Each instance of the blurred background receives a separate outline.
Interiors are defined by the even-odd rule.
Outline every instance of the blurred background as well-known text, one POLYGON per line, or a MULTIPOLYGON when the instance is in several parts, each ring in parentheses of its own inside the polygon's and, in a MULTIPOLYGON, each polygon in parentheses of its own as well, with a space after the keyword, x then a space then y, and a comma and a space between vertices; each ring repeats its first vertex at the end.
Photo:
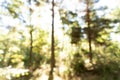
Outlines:
POLYGON ((0 73, 0 80, 120 80, 120 4, 120 0, 63 0, 0 0, 0 73))

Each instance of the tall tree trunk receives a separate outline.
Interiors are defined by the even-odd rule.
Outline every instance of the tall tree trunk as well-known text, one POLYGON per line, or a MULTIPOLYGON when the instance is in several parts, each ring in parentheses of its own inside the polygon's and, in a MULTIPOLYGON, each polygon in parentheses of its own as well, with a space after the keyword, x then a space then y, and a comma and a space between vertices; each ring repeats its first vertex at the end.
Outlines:
MULTIPOLYGON (((31 7, 29 9, 29 17, 30 15, 29 20, 30 23, 29 24, 30 32, 29 30, 30 38, 30 49, 29 56, 29 60, 30 64, 29 62, 29 68, 31 71, 32 73, 32 58, 33 54, 32 56, 33 52, 33 26, 31 24, 31 18, 32 12, 31 7)), ((31 0, 28 1, 29 3, 30 7, 31 6, 31 0)))
POLYGON ((86 22, 87 20, 88 32, 88 37, 89 49, 89 55, 90 61, 92 64, 92 59, 93 57, 92 52, 91 39, 91 33, 90 20, 90 14, 89 16, 90 12, 89 8, 90 2, 90 0, 86 0, 86 15, 87 19, 86 22))
POLYGON ((55 65, 55 60, 54 47, 54 0, 52 0, 52 28, 51 41, 51 69, 49 75, 49 79, 47 80, 53 80, 54 77, 53 74, 54 69, 55 65))

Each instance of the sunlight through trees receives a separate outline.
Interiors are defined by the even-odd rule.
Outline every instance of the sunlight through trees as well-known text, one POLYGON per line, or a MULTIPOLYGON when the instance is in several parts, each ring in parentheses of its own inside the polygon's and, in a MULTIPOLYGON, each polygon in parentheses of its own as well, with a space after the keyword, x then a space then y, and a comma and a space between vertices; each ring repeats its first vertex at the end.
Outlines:
POLYGON ((120 47, 119 45, 120 43, 119 39, 120 35, 120 18, 119 20, 120 11, 119 0, 117 0, 114 4, 112 0, 109 2, 113 4, 106 3, 107 0, 0 0, 0 72, 1 72, 0 76, 0 80, 120 80, 120 47))

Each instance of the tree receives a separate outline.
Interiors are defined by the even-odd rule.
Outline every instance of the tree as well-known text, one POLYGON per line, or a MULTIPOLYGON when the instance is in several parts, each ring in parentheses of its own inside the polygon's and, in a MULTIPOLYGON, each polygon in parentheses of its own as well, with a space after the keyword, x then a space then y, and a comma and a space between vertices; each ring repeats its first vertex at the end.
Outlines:
MULTIPOLYGON (((105 13, 102 14, 104 15, 99 15, 98 10, 100 11, 104 11, 108 9, 106 7, 102 7, 95 9, 97 8, 93 5, 98 2, 98 0, 94 1, 90 0, 91 1, 85 0, 83 1, 86 7, 86 9, 80 12, 82 12, 83 16, 80 17, 79 15, 81 14, 79 12, 80 10, 71 11, 63 9, 60 10, 61 18, 63 25, 64 26, 66 26, 70 28, 68 32, 71 37, 71 39, 73 39, 73 35, 70 34, 70 30, 72 31, 71 27, 80 27, 78 31, 80 31, 80 33, 77 33, 81 36, 78 36, 77 45, 78 43, 80 47, 79 51, 81 51, 81 53, 79 54, 85 53, 87 53, 89 56, 90 61, 92 62, 92 59, 94 59, 93 55, 96 55, 94 54, 98 46, 99 49, 99 46, 105 47, 110 44, 110 35, 112 31, 115 26, 114 26, 110 24, 114 24, 118 22, 120 20, 114 20, 107 18, 106 17, 107 14, 105 13), (84 49, 82 45, 82 44, 87 42, 85 41, 88 40, 89 48, 88 47, 84 49), (92 49, 93 46, 93 51, 92 49), (95 49, 94 47, 95 45, 95 49), (87 38, 86 37, 87 35, 87 38)), ((84 54, 85 57, 86 54, 84 54)), ((97 54, 99 54, 98 52, 97 54)), ((77 65, 77 62, 76 63, 77 65)))
POLYGON ((52 30, 51 41, 52 39, 51 44, 51 70, 49 76, 49 80, 53 80, 54 78, 53 77, 53 73, 55 65, 55 56, 54 49, 55 51, 54 44, 54 0, 52 0, 52 30))
MULTIPOLYGON (((33 60, 32 57, 33 57, 40 54, 40 51, 38 52, 33 51, 34 49, 38 49, 36 50, 38 51, 39 48, 34 47, 34 45, 38 47, 38 45, 38 44, 34 44, 38 41, 39 42, 39 40, 43 40, 39 43, 40 44, 39 46, 41 46, 46 45, 44 41, 45 40, 40 39, 40 37, 36 39, 36 36, 40 34, 39 31, 41 31, 41 34, 42 32, 43 34, 43 35, 40 35, 42 39, 42 36, 45 36, 48 34, 45 33, 45 35, 44 34, 44 31, 42 31, 40 29, 40 25, 39 27, 38 24, 34 24, 33 21, 37 19, 34 19, 34 17, 40 18, 40 14, 38 14, 33 6, 37 8, 41 8, 39 7, 42 6, 44 4, 43 1, 33 0, 20 1, 18 0, 13 0, 10 2, 6 0, 5 0, 3 1, 2 2, 1 7, 8 12, 8 16, 12 17, 15 23, 16 19, 18 22, 18 24, 16 23, 17 24, 13 24, 16 26, 17 32, 15 33, 19 34, 19 41, 17 42, 21 43, 17 45, 21 45, 19 47, 21 50, 21 54, 23 55, 27 55, 24 57, 27 58, 24 60, 25 62, 26 64, 26 61, 25 60, 28 60, 29 64, 29 67, 28 65, 26 66, 30 68, 34 63, 38 63, 36 62, 34 62, 35 57, 33 60), (29 59, 27 59, 28 57, 28 54, 27 54, 29 51, 29 59), (33 16, 33 14, 36 14, 36 16, 33 16), (20 26, 17 26, 15 25, 19 25, 20 26), (25 44, 26 42, 27 44, 27 45, 25 44), (28 46, 29 48, 29 49, 27 48, 28 46), (35 55, 32 54, 37 54, 35 55), (29 44, 31 45, 28 45, 29 44)), ((10 29, 8 28, 7 28, 8 30, 10 29)), ((2 15, 4 15, 3 13, 2 15)), ((39 67, 39 64, 38 65, 39 67)))

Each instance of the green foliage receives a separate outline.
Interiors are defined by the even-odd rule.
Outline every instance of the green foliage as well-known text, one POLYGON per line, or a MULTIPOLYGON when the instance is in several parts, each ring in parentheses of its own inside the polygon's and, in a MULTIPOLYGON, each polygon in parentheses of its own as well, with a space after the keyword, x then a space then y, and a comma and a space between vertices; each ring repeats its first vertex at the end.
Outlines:
MULTIPOLYGON (((90 36, 92 41, 96 44, 104 44, 105 46, 106 40, 107 42, 110 38, 110 34, 112 30, 114 27, 114 26, 109 25, 111 24, 115 24, 119 22, 119 20, 113 20, 105 18, 105 16, 99 16, 96 12, 96 10, 92 11, 90 13, 90 34, 91 34, 90 36)), ((84 36, 88 36, 88 31, 89 31, 87 26, 86 23, 87 25, 86 20, 86 15, 83 16, 85 17, 81 20, 84 21, 85 26, 82 26, 83 22, 80 26, 80 21, 77 20, 79 14, 77 12, 75 13, 71 11, 68 11, 60 10, 61 18, 63 25, 68 25, 69 28, 69 26, 72 27, 81 27, 82 34, 81 34, 80 38, 85 39, 87 38, 84 36)), ((74 39, 75 41, 77 40, 75 39, 74 39)), ((80 34, 79 32, 78 34, 80 34)), ((72 40, 73 42, 73 39, 72 40)))
POLYGON ((12 0, 12 2, 10 3, 6 1, 7 2, 3 3, 3 7, 6 7, 9 12, 14 18, 18 18, 20 13, 21 13, 19 8, 20 8, 21 5, 23 5, 23 2, 19 0, 12 0), (7 7, 6 5, 7 3, 7 7))
POLYGON ((80 37, 81 33, 81 28, 79 27, 72 27, 71 39, 71 43, 75 43, 75 44, 79 42, 81 35, 80 37))
POLYGON ((111 60, 107 59, 105 63, 100 63, 102 64, 98 63, 97 63, 95 71, 102 77, 101 80, 102 80, 106 79, 104 80, 108 79, 115 80, 119 80, 120 79, 119 74, 120 69, 119 66, 120 66, 118 62, 115 61, 117 60, 111 60))
MULTIPOLYGON (((120 52, 120 48, 118 43, 116 43, 110 42, 112 43, 108 43, 110 44, 103 47, 104 46, 100 46, 93 51, 94 56, 93 59, 94 68, 92 69, 88 69, 90 68, 84 65, 87 64, 87 65, 90 63, 85 63, 85 60, 88 59, 82 56, 81 55, 80 53, 76 53, 73 55, 73 59, 71 61, 71 65, 70 69, 71 68, 74 75, 83 77, 83 79, 91 79, 88 77, 89 78, 84 77, 87 75, 91 75, 91 77, 95 75, 96 76, 93 80, 118 80, 120 79, 119 75, 120 67, 119 68, 120 64, 120 59, 119 61, 120 55, 119 57, 120 52)), ((86 50, 82 49, 82 53, 85 52, 83 53, 89 53, 86 50)), ((85 54, 87 55, 89 54, 85 54)))
POLYGON ((59 10, 62 22, 64 24, 68 25, 72 27, 79 27, 79 24, 77 20, 76 19, 77 15, 78 17, 77 13, 75 13, 71 11, 67 11, 67 12, 62 9, 59 10))
POLYGON ((11 56, 9 60, 10 61, 9 64, 15 67, 16 65, 16 68, 18 64, 19 65, 22 61, 23 63, 24 56, 19 54, 15 54, 11 55, 11 56))
MULTIPOLYGON (((119 22, 119 20, 114 20, 106 18, 105 15, 99 16, 99 14, 97 14, 96 10, 93 9, 93 5, 91 8, 90 6, 90 29, 87 27, 86 16, 87 15, 82 16, 83 18, 79 20, 76 18, 79 18, 79 12, 76 11, 74 15, 74 13, 70 11, 66 11, 62 10, 60 11, 61 17, 62 22, 63 26, 68 26, 68 28, 73 27, 80 27, 82 33, 80 37, 82 40, 80 42, 81 44, 85 42, 87 43, 86 40, 89 34, 88 34, 90 30, 90 36, 90 37, 92 41, 92 46, 94 49, 94 51, 92 52, 94 56, 93 61, 95 65, 94 67, 99 70, 101 71, 100 74, 101 75, 109 74, 109 73, 112 74, 115 72, 113 71, 119 70, 119 63, 116 62, 114 65, 113 63, 118 60, 117 57, 114 56, 114 54, 117 54, 118 57, 119 52, 118 45, 116 46, 112 46, 113 44, 111 46, 113 47, 110 47, 110 38, 110 34, 115 26, 110 24, 115 24, 119 22), (80 20, 84 22, 81 24, 80 25, 80 20), (101 64, 102 71, 100 68, 99 64, 101 64), (116 52, 114 51, 115 49, 116 51, 116 52), (117 60, 112 60, 115 59, 117 60), (101 47, 103 48, 100 48, 101 47), (110 59, 111 58, 113 59, 110 59), (114 66, 115 65, 117 66, 114 66), (104 71, 105 70, 107 71, 104 71), (108 74, 107 72, 108 71, 108 74)), ((80 73, 83 73, 87 71, 86 67, 85 66, 83 58, 82 59, 79 55, 81 54, 76 54, 77 56, 70 54, 74 57, 73 58, 71 61, 71 67, 75 75, 80 75, 80 73)), ((87 54, 88 56, 88 48, 84 48, 82 49, 81 49, 81 53, 84 53, 82 57, 86 57, 87 54)), ((75 41, 77 40, 75 38, 71 40, 78 42, 79 40, 75 41)), ((80 33, 76 33, 75 32, 76 36, 79 34, 80 36, 80 33)), ((81 45, 80 45, 79 44, 80 48, 84 47, 81 45)), ((68 29, 68 32, 70 32, 70 29, 68 29)), ((96 71, 96 73, 99 73, 99 71, 96 71)), ((73 34, 72 32, 71 30, 71 34, 73 34)), ((95 71, 94 68, 93 71, 95 71)), ((83 45, 86 46, 88 45, 83 45)), ((100 10, 102 10, 101 8, 100 10)), ((73 35, 72 36, 73 38, 73 35)))
MULTIPOLYGON (((114 43, 110 42, 110 34, 116 26, 110 24, 117 24, 119 21, 119 19, 111 19, 107 18, 104 16, 100 16, 93 7, 94 3, 90 4, 90 30, 92 43, 93 62, 95 68, 89 71, 87 66, 86 68, 85 63, 85 59, 88 59, 88 53, 89 55, 87 37, 89 36, 88 31, 86 19, 86 16, 83 12, 83 16, 79 16, 81 15, 79 11, 75 10, 76 11, 68 11, 63 8, 64 9, 59 9, 60 17, 61 20, 64 27, 64 29, 68 35, 64 34, 63 36, 55 36, 55 51, 56 67, 55 72, 57 68, 57 67, 61 66, 61 62, 64 67, 64 63, 66 63, 68 69, 73 76, 81 76, 81 74, 91 73, 95 73, 96 75, 102 77, 99 79, 104 80, 110 80, 110 78, 113 80, 119 80, 120 62, 119 57, 120 59, 120 48, 119 43, 114 43), (67 54, 63 58, 59 58, 59 53, 61 52, 65 53, 61 55, 67 54), (71 45, 68 43, 70 39, 71 37, 72 43, 78 43, 75 45, 73 44, 71 45), (73 29, 77 28, 77 33, 75 30, 75 33, 73 29), (60 39, 61 37, 65 39, 60 39), (72 49, 73 47, 74 45, 74 49, 72 49)), ((44 7, 41 11, 47 8, 50 2, 49 0, 31 0, 32 2, 32 7, 35 7, 33 8, 29 8, 30 4, 29 6, 28 0, 27 1, 17 0, 12 0, 9 4, 9 1, 5 0, 7 2, 2 5, 8 12, 10 17, 17 18, 16 21, 18 20, 18 24, 15 22, 14 26, 10 26, 10 28, 7 28, 8 32, 5 34, 0 34, 0 52, 1 50, 0 57, 0 67, 11 66, 17 68, 28 68, 33 70, 32 74, 25 73, 13 75, 13 79, 11 80, 27 80, 32 76, 33 76, 34 71, 38 71, 39 74, 39 70, 43 70, 42 74, 44 71, 44 69, 42 69, 42 66, 45 66, 45 73, 48 73, 46 69, 46 65, 50 63, 51 41, 48 30, 43 30, 39 28, 38 24, 34 24, 34 19, 40 18, 41 20, 40 15, 38 9, 39 8, 43 8, 39 6, 43 5, 46 1, 45 6, 48 2, 48 5, 44 7), (29 11, 25 13, 23 12, 25 11, 22 12, 23 7, 27 9, 24 9, 29 11), (30 60, 30 52, 32 48, 32 57, 30 60), (21 18, 27 22, 22 22, 21 18), (38 14, 34 14, 34 12, 38 12, 38 14), (33 24, 31 23, 32 21, 33 19, 33 24), (35 17, 36 18, 32 18, 30 17, 35 17), (22 30, 19 28, 23 28, 22 30), (32 37, 31 39, 31 35, 32 33, 32 37), (31 12, 31 14, 28 13, 31 12), (30 26, 25 26, 28 25, 30 26)), ((7 75, 6 73, 5 76, 0 76, 0 79, 4 80, 7 75)), ((107 8, 101 8, 98 10, 104 10, 107 8)), ((116 18, 120 16, 118 11, 116 18)), ((56 11, 58 10, 56 9, 61 7, 55 7, 56 11)), ((119 32, 119 27, 118 30, 115 32, 119 32)), ((34 76, 40 76, 40 73, 39 75, 34 76)), ((94 2, 98 2, 97 0, 94 2)), ((65 75, 69 74, 69 72, 65 75)), ((84 3, 86 4, 85 0, 84 3)), ((74 79, 77 80, 79 79, 74 79)))
MULTIPOLYGON (((104 45, 108 42, 105 42, 110 40, 110 33, 111 33, 113 28, 115 27, 109 24, 115 24, 119 22, 118 20, 114 20, 108 19, 103 16, 104 17, 100 17, 95 13, 97 12, 91 12, 90 27, 91 36, 91 40, 96 44, 104 44, 104 45)), ((86 27, 83 29, 86 35, 88 34, 88 28, 86 27)))
POLYGON ((79 75, 87 70, 84 65, 84 61, 81 56, 80 53, 77 53, 73 55, 73 59, 71 63, 71 68, 72 68, 75 75, 79 76, 79 75))
MULTIPOLYGON (((33 38, 33 46, 32 50, 33 50, 31 63, 29 62, 30 60, 29 55, 30 49, 28 47, 30 44, 27 46, 23 46, 22 50, 24 51, 22 52, 24 56, 24 63, 25 67, 30 67, 31 66, 34 70, 40 67, 42 64, 47 62, 47 59, 49 59, 49 57, 47 57, 48 52, 47 54, 48 47, 47 46, 48 43, 46 42, 47 40, 48 33, 45 31, 41 29, 39 31, 38 29, 37 36, 35 31, 35 36, 37 37, 33 38)), ((33 34, 34 36, 34 33, 33 34)))
POLYGON ((106 49, 105 50, 106 53, 110 53, 111 56, 118 58, 120 57, 120 49, 119 42, 115 42, 113 43, 112 43, 106 47, 108 48, 106 49))
MULTIPOLYGON (((114 9, 111 14, 111 17, 110 18, 114 20, 114 19, 118 19, 115 21, 120 22, 119 17, 120 19, 119 14, 120 16, 120 8, 119 7, 115 9, 114 9)), ((120 31, 120 27, 119 23, 117 27, 116 25, 117 29, 116 27, 115 33, 118 33, 119 35, 120 31)))
POLYGON ((34 70, 38 68, 44 63, 48 60, 45 59, 47 59, 45 55, 38 53, 33 53, 32 60, 31 64, 29 61, 29 56, 28 58, 29 53, 27 56, 27 53, 24 59, 24 62, 25 64, 24 63, 25 67, 30 67, 30 65, 33 70, 34 70))

